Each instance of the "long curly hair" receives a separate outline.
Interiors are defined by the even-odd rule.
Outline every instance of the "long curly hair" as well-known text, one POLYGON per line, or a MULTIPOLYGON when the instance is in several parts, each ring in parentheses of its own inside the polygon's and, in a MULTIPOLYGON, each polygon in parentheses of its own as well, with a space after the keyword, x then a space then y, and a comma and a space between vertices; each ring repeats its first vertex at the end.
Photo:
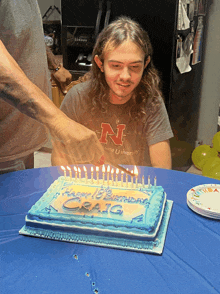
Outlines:
POLYGON ((128 39, 133 42, 142 49, 145 55, 145 61, 150 55, 150 61, 148 65, 144 70, 142 78, 139 84, 136 88, 132 97, 133 102, 130 109, 130 117, 134 119, 144 119, 146 116, 146 105, 151 112, 160 102, 158 98, 163 96, 160 89, 160 78, 158 72, 154 66, 152 61, 153 49, 147 32, 143 30, 141 26, 138 23, 127 17, 122 16, 104 28, 97 38, 92 55, 92 66, 90 71, 80 78, 80 82, 87 81, 87 80, 91 81, 90 89, 88 94, 91 99, 92 107, 91 111, 95 114, 98 111, 107 112, 107 102, 109 99, 109 87, 106 82, 104 74, 97 65, 94 60, 95 55, 97 55, 103 64, 106 53, 112 51, 128 39))

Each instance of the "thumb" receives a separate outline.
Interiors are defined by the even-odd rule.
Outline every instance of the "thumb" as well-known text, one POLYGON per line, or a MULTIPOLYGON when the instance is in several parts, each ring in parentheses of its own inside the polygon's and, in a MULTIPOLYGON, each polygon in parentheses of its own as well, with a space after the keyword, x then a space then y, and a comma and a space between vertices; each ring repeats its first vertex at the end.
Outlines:
POLYGON ((65 84, 66 83, 60 83, 60 87, 62 92, 64 93, 62 94, 67 94, 67 88, 65 84))
POLYGON ((104 164, 105 160, 105 159, 104 155, 102 155, 98 162, 95 163, 96 166, 100 166, 104 164))

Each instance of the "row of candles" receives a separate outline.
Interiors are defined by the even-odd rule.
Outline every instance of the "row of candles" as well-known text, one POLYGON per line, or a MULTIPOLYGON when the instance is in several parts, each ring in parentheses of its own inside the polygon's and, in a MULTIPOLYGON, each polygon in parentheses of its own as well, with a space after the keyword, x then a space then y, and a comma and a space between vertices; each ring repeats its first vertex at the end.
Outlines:
MULTIPOLYGON (((119 179, 119 169, 114 170, 114 168, 111 169, 109 165, 107 170, 103 164, 102 169, 102 178, 100 178, 100 169, 97 165, 95 171, 92 165, 91 168, 91 183, 94 183, 94 173, 96 173, 96 178, 97 184, 105 184, 105 174, 107 174, 107 185, 111 184, 113 186, 119 186, 123 187, 124 181, 124 171, 121 171, 120 180, 119 179)), ((134 186, 138 187, 138 170, 136 166, 135 166, 133 171, 132 169, 131 173, 135 175, 131 178, 131 184, 133 188, 134 186)), ((81 180, 81 170, 79 166, 78 169, 75 165, 73 168, 75 181, 80 180, 81 180)), ((67 167, 61 166, 61 170, 62 169, 64 173, 64 177, 68 176, 67 175, 67 170, 69 173, 69 178, 71 181, 73 177, 72 170, 68 165, 67 167)), ((85 181, 87 184, 88 180, 88 175, 87 168, 83 165, 83 169, 85 176, 85 181)), ((128 186, 128 175, 129 174, 125 173, 125 182, 127 188, 128 186)), ((142 186, 145 187, 145 179, 143 174, 142 179, 142 186)), ((154 185, 156 188, 157 183, 157 179, 155 175, 154 181, 154 185)), ((152 186, 151 185, 150 180, 150 176, 148 176, 148 187, 152 186)))

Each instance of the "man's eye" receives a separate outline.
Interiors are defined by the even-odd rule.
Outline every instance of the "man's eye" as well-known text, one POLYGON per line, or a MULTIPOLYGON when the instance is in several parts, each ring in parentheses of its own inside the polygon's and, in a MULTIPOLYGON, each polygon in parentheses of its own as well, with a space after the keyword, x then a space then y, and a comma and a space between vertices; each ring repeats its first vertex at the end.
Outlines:
POLYGON ((139 73, 141 70, 141 66, 135 65, 137 66, 132 66, 131 65, 130 70, 136 73, 139 73))
POLYGON ((117 64, 112 64, 112 67, 115 68, 119 68, 121 66, 117 64))

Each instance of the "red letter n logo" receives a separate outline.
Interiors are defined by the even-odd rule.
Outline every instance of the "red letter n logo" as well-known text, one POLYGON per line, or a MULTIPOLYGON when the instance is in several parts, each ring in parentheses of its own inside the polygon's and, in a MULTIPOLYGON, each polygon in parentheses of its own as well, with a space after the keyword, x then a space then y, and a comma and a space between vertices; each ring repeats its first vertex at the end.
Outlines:
POLYGON ((110 124, 106 123, 101 123, 102 131, 101 137, 99 141, 102 143, 107 144, 107 135, 110 135, 110 137, 116 146, 117 145, 122 145, 122 140, 123 132, 125 128, 125 126, 126 125, 122 124, 117 125, 117 137, 115 134, 110 124))

